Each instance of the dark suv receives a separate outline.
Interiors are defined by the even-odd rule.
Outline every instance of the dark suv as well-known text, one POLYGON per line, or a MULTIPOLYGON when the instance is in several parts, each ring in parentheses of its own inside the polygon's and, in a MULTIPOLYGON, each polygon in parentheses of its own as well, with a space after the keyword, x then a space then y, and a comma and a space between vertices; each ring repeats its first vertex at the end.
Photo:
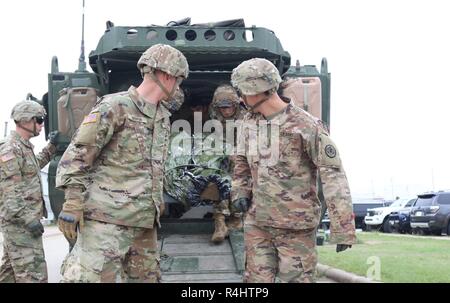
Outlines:
POLYGON ((396 231, 400 233, 411 233, 410 219, 410 215, 412 208, 417 200, 417 198, 415 198, 408 201, 404 208, 397 211, 392 212, 389 216, 389 223, 392 231, 396 231))
POLYGON ((438 192, 428 193, 417 196, 419 197, 411 211, 411 220, 410 224, 413 231, 424 231, 439 235, 443 232, 450 236, 450 225, 449 221, 450 217, 450 191, 442 191, 438 192))

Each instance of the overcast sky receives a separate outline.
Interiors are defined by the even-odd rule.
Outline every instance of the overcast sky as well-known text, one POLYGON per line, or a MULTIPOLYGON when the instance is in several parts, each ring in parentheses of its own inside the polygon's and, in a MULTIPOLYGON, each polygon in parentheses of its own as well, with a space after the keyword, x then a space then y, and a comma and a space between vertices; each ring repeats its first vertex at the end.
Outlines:
MULTIPOLYGON (((94 49, 105 28, 105 21, 110 20, 118 26, 143 26, 153 24, 163 25, 172 20, 191 17, 193 23, 211 22, 244 17, 246 25, 270 28, 279 37, 283 46, 291 55, 293 64, 297 58, 303 64, 320 65, 322 57, 326 57, 331 75, 331 134, 340 151, 354 196, 404 197, 429 190, 450 189, 450 97, 449 82, 450 58, 448 1, 431 0, 359 1, 354 0, 274 1, 260 0, 196 1, 86 0, 85 19, 86 32, 85 36, 86 56, 94 49)), ((60 71, 73 72, 77 67, 80 47, 82 0, 17 0, 0 2, 1 64, 2 110, 0 114, 1 137, 13 105, 24 98, 29 91, 40 98, 47 90, 47 78, 52 56, 58 55, 60 71)), ((38 150, 45 144, 41 136, 32 140, 38 150)))

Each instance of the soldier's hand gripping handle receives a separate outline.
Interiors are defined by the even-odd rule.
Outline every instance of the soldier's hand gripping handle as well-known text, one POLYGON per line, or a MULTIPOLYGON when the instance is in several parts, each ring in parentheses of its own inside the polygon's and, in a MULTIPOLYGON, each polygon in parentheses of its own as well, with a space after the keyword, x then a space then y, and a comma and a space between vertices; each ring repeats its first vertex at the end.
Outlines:
POLYGON ((49 133, 48 138, 50 143, 56 146, 59 133, 58 131, 53 131, 49 133))
POLYGON ((83 216, 83 203, 79 200, 74 199, 72 200, 68 200, 63 204, 63 208, 58 218, 58 226, 61 231, 68 239, 73 240, 77 239, 77 225, 79 226, 80 234, 84 225, 83 216))
POLYGON ((25 226, 30 232, 33 236, 33 237, 37 238, 41 236, 44 232, 44 228, 40 221, 41 220, 35 219, 25 226))
POLYGON ((251 203, 249 199, 247 198, 240 198, 235 200, 234 200, 232 204, 236 211, 237 212, 243 212, 241 213, 247 212, 247 211, 249 208, 251 203))

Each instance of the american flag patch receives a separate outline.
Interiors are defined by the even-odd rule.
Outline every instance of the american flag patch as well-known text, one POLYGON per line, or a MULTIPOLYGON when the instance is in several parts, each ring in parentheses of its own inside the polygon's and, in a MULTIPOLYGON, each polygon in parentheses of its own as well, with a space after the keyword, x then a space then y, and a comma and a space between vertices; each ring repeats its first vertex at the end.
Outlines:
POLYGON ((9 153, 2 155, 0 158, 2 162, 6 162, 10 160, 15 158, 15 155, 12 153, 9 153))
POLYGON ((97 113, 92 113, 86 116, 85 117, 82 124, 84 125, 85 124, 93 123, 97 122, 98 118, 100 114, 101 113, 95 112, 97 113))

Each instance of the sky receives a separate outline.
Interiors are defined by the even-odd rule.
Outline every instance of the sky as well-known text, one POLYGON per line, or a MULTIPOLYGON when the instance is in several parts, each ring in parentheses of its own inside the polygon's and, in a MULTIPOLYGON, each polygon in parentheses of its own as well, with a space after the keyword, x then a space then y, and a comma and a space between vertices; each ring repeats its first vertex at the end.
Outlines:
MULTIPOLYGON (((170 21, 190 17, 193 23, 212 22, 243 17, 247 26, 255 25, 273 30, 291 56, 293 65, 298 58, 302 65, 320 65, 322 57, 326 57, 331 78, 331 136, 338 147, 354 197, 382 197, 388 199, 413 196, 425 191, 450 189, 450 96, 449 83, 450 57, 448 1, 432 0, 367 0, 363 1, 351 0, 280 1, 254 0, 200 1, 196 0, 148 1, 86 0, 85 17, 85 39, 86 57, 96 46, 105 29, 106 20, 111 20, 118 26, 142 26, 154 24, 163 25, 170 21)), ((0 26, 2 30, 0 83, 2 90, 2 109, 0 113, 0 136, 4 133, 4 122, 9 120, 9 130, 14 125, 9 116, 14 104, 24 99, 29 92, 40 99, 47 90, 47 80, 52 56, 58 56, 60 71, 72 72, 77 69, 80 50, 82 0, 17 0, 0 2, 0 26)), ((37 152, 46 144, 42 135, 32 139, 37 152)))

